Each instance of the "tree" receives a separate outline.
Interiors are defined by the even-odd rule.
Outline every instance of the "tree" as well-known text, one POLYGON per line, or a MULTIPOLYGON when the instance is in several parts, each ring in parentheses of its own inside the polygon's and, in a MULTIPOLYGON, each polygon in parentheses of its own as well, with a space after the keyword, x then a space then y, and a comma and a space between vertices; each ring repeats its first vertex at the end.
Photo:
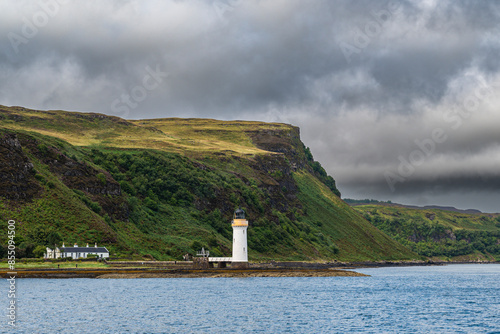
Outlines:
POLYGON ((29 241, 34 244, 37 245, 53 247, 55 244, 59 244, 62 240, 61 236, 58 232, 53 230, 51 227, 47 227, 42 225, 37 225, 28 232, 27 236, 29 241))
POLYGON ((58 244, 62 241, 62 237, 61 236, 58 232, 54 231, 52 231, 48 233, 47 239, 48 245, 54 245, 58 244))
POLYGON ((40 225, 36 225, 31 231, 29 231, 27 235, 29 240, 33 243, 39 245, 47 245, 48 243, 47 239, 49 234, 47 230, 44 226, 40 225))
POLYGON ((203 246, 199 241, 194 241, 191 245, 191 249, 195 251, 200 251, 203 246))
POLYGON ((38 257, 43 257, 46 251, 46 247, 40 245, 34 248, 33 253, 34 257, 40 258, 38 257))

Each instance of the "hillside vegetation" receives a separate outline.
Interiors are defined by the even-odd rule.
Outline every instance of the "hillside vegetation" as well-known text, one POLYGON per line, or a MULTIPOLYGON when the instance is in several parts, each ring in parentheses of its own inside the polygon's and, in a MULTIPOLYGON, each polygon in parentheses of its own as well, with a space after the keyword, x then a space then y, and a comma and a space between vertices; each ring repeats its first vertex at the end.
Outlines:
POLYGON ((388 234, 395 240, 421 255, 428 257, 436 257, 444 259, 465 260, 500 260, 500 214, 472 214, 434 209, 415 209, 394 205, 377 205, 369 204, 355 207, 365 218, 378 228, 388 234))
POLYGON ((230 256, 232 235, 230 222, 235 209, 241 206, 249 218, 249 255, 251 260, 340 260, 347 261, 415 259, 420 257, 393 240, 369 223, 358 213, 341 200, 333 178, 329 176, 301 141, 298 128, 287 124, 199 119, 162 119, 131 121, 101 114, 58 111, 38 111, 17 107, 0 107, 0 218, 4 225, 11 219, 16 220, 18 256, 41 256, 45 246, 95 243, 109 247, 112 256, 153 258, 163 260, 181 259, 185 253, 193 254, 202 247, 208 248, 213 256, 230 256))

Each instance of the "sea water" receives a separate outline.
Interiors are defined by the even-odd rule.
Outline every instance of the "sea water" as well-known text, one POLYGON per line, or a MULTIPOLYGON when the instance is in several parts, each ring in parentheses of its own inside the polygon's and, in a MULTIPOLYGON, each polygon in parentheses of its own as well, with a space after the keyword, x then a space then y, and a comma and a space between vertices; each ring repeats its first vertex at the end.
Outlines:
POLYGON ((356 270, 372 277, 267 278, 200 278, 152 279, 18 279, 16 283, 17 320, 15 329, 8 326, 7 309, 9 301, 7 297, 8 283, 5 279, 0 285, 0 307, 5 315, 1 318, 0 332, 27 333, 363 333, 500 333, 500 264, 484 264, 364 269, 356 270))

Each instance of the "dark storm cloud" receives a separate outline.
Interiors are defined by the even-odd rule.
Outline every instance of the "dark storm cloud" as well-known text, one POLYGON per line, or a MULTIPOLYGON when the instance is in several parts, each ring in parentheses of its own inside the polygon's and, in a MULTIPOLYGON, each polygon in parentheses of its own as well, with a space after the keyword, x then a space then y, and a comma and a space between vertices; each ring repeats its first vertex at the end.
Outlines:
POLYGON ((494 124, 500 124, 498 93, 500 89, 500 3, 496 1, 306 1, 299 0, 245 1, 240 0, 132 1, 11 1, 0 2, 0 104, 21 105, 32 108, 95 111, 131 118, 144 118, 177 116, 251 119, 290 122, 301 127, 304 141, 337 181, 345 196, 395 198, 408 202, 443 200, 446 194, 462 206, 466 198, 455 194, 474 193, 470 205, 489 211, 500 211, 499 207, 485 199, 500 195, 498 168, 500 139, 494 124), (386 176, 389 171, 398 177, 401 160, 418 157, 416 142, 428 141, 435 129, 441 129, 446 140, 435 143, 435 147, 405 180, 389 187, 386 176))

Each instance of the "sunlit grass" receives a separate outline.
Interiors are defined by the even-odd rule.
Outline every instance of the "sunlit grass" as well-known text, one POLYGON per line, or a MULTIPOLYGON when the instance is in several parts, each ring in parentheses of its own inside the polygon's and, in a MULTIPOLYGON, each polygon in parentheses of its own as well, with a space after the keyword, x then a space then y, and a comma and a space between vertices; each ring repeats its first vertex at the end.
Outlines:
POLYGON ((195 155, 201 153, 208 154, 220 152, 229 152, 233 155, 249 155, 269 153, 256 147, 248 134, 258 130, 269 130, 290 129, 289 125, 277 123, 269 123, 246 121, 222 121, 210 119, 184 119, 174 118, 143 120, 126 120, 111 116, 61 111, 36 111, 13 107, 1 107, 0 114, 9 115, 0 119, 0 125, 9 129, 18 130, 33 131, 44 135, 58 138, 77 146, 90 146, 94 145, 123 148, 153 149, 190 155, 195 155))

